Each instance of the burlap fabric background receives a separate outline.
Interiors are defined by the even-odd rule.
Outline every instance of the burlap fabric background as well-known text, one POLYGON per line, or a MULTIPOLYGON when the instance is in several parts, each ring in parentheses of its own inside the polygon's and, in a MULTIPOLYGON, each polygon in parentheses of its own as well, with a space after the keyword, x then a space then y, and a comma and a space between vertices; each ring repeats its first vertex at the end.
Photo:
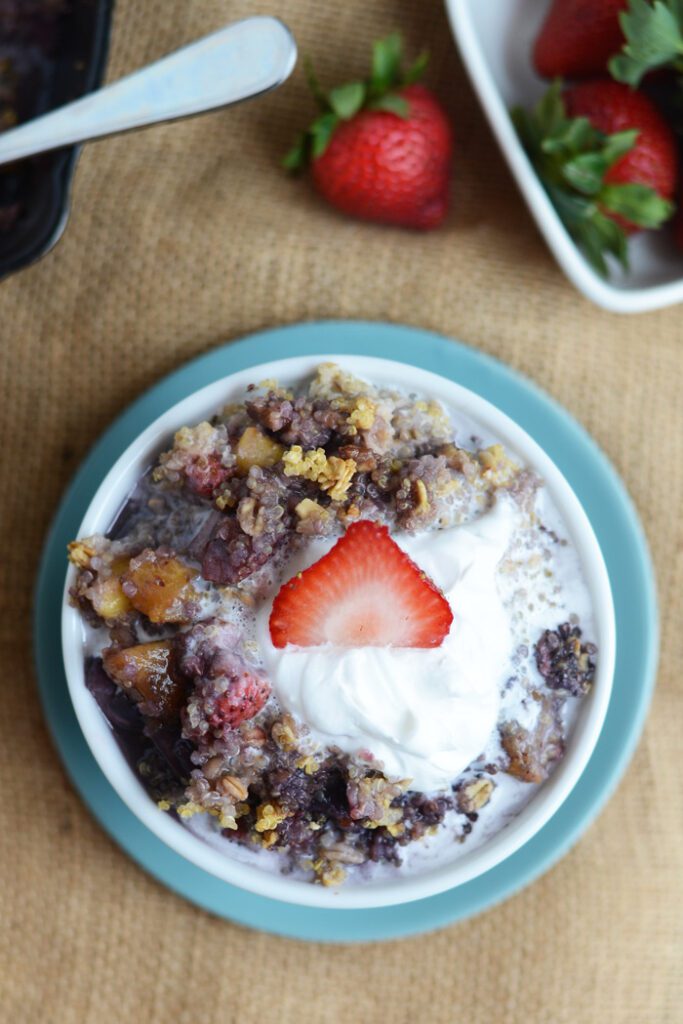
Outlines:
MULTIPOLYGON (((683 1020, 682 944, 683 804, 679 763, 682 708, 683 464, 683 331, 680 308, 629 320, 602 313, 582 299, 557 271, 514 188, 459 65, 439 1, 351 0, 341 5, 304 0, 273 0, 264 7, 282 16, 331 80, 363 70, 370 39, 400 25, 414 49, 426 43, 434 54, 429 78, 451 110, 459 139, 452 216, 443 230, 423 237, 342 220, 318 202, 305 183, 292 183, 279 172, 276 160, 311 110, 300 71, 280 92, 241 108, 88 147, 77 170, 71 224, 56 252, 0 286, 2 471, 2 667, 0 790, 0 1020, 11 1022, 213 1022, 323 1024, 351 1021, 504 1024, 659 1024, 683 1020), (416 324, 457 336, 527 373, 569 408, 593 434, 624 476, 646 525, 658 571, 663 623, 662 670, 646 734, 627 777, 601 817, 570 855, 531 888, 477 919, 426 937, 374 946, 317 948, 240 929, 203 913, 163 889, 129 861, 92 820, 64 776, 40 714, 29 651, 31 584, 43 535, 65 484, 96 436, 128 402, 170 369, 226 340, 264 326, 319 317, 367 317, 416 324)), ((109 74, 117 77, 204 32, 256 10, 247 0, 119 0, 109 74)))

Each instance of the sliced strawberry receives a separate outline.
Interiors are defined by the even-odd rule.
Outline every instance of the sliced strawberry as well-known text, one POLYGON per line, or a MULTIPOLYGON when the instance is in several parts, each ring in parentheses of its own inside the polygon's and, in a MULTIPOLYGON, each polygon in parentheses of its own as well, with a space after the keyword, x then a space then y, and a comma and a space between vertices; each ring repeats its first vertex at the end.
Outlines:
POLYGON ((306 647, 328 644, 351 647, 384 646, 431 648, 439 646, 449 631, 454 616, 445 597, 420 569, 392 539, 387 528, 371 521, 360 521, 349 526, 345 534, 325 556, 283 586, 274 601, 269 623, 271 638, 275 647, 282 648, 289 644, 306 647))

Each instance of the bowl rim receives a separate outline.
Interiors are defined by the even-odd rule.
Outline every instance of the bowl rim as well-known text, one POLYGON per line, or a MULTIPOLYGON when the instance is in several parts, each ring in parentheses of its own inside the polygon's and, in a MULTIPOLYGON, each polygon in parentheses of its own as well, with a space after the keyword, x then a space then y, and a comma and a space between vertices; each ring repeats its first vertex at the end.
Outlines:
POLYGON ((486 399, 448 379, 406 363, 381 358, 323 353, 318 355, 292 357, 252 366, 217 379, 186 397, 161 414, 126 448, 105 476, 89 504, 76 536, 106 530, 139 474, 181 425, 196 421, 239 394, 249 382, 275 377, 286 383, 303 378, 320 363, 332 361, 374 382, 392 384, 429 395, 472 416, 537 469, 561 510, 569 532, 578 549, 591 594, 601 655, 595 685, 582 707, 564 759, 526 808, 505 828, 486 843, 452 862, 414 876, 397 875, 395 880, 329 889, 269 872, 220 853, 156 807, 128 765, 102 713, 84 684, 83 629, 79 614, 67 601, 75 570, 72 565, 66 573, 62 609, 62 646, 68 690, 84 739, 108 781, 136 817, 171 849, 216 877, 254 893, 289 903, 326 908, 367 908, 406 903, 442 892, 479 876, 515 852, 543 827, 572 791, 596 744, 609 703, 614 672, 615 646, 614 608, 609 580, 600 548, 584 509, 561 472, 540 446, 516 423, 486 399))
POLYGON ((683 278, 657 285, 625 289, 617 287, 602 279, 585 259, 565 228, 540 181, 518 137, 481 47, 468 0, 445 0, 451 28, 463 62, 492 130, 540 231, 559 265, 574 286, 589 299, 607 311, 626 314, 647 312, 683 302, 683 278))

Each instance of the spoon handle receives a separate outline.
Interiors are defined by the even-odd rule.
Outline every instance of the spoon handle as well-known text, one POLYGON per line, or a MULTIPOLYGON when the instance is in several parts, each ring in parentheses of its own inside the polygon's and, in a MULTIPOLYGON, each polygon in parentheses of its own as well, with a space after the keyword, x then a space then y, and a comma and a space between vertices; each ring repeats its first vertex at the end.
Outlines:
POLYGON ((296 59, 296 44, 288 28, 274 17, 256 16, 233 24, 198 40, 106 87, 0 135, 0 165, 49 150, 161 122, 189 116, 230 105, 265 92, 281 84, 290 74, 296 59))

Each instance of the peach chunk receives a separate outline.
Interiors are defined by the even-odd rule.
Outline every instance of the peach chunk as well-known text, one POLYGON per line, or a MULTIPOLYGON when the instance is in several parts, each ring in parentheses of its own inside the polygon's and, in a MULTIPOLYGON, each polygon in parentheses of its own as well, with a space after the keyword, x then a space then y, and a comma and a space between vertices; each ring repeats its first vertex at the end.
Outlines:
POLYGON ((242 474, 247 474, 252 466, 270 467, 276 464, 281 458, 284 451, 283 446, 272 440, 254 426, 250 426, 245 429, 238 442, 235 451, 238 471, 242 474))
POLYGON ((123 579, 132 606, 155 623, 182 622, 187 617, 182 603, 195 593, 190 581, 197 575, 197 571, 176 558, 168 556, 158 556, 152 551, 133 560, 123 579))
POLYGON ((95 611, 103 620, 114 620, 122 617, 130 610, 131 606, 129 599, 123 591, 121 581, 118 576, 113 576, 104 580, 98 581, 90 590, 92 604, 95 611))
POLYGON ((128 567, 131 556, 118 556, 111 561, 110 568, 112 575, 105 578, 99 576, 86 592, 96 613, 104 620, 109 621, 119 619, 126 615, 131 609, 131 604, 123 589, 121 577, 128 567))
POLYGON ((112 653, 105 653, 103 657, 103 665, 109 676, 125 690, 135 690, 148 705, 150 714, 166 719, 176 717, 184 700, 184 686, 173 677, 170 667, 171 640, 161 640, 129 647, 112 653))

